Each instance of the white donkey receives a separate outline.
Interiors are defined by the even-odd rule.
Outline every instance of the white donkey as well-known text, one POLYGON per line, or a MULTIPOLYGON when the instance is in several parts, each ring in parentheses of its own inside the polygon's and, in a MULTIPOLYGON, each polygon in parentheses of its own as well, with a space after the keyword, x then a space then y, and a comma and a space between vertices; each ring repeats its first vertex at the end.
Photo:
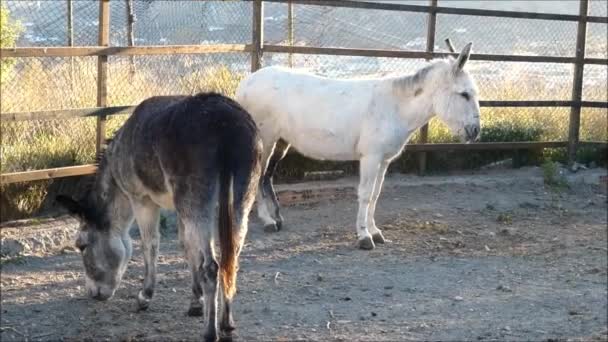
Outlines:
POLYGON ((252 74, 241 82, 236 93, 236 99, 253 117, 260 131, 263 142, 262 160, 264 171, 257 197, 258 214, 265 226, 265 230, 280 230, 283 221, 272 185, 272 177, 278 162, 282 159, 290 145, 307 157, 323 160, 360 160, 360 183, 358 189, 358 199, 359 205, 356 226, 359 249, 373 249, 376 243, 384 243, 384 238, 374 221, 375 207, 389 163, 400 154, 412 134, 437 114, 453 132, 468 142, 477 140, 480 132, 480 112, 476 86, 472 78, 463 68, 469 57, 472 43, 468 43, 457 58, 437 60, 412 75, 371 79, 331 79, 281 67, 266 67, 252 74), (288 143, 274 147, 280 137, 288 143))

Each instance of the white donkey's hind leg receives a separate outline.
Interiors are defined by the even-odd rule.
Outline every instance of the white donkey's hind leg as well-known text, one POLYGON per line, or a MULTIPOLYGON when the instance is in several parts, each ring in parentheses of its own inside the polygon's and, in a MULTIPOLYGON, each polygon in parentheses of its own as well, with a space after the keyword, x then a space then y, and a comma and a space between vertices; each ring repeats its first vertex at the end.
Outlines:
POLYGON ((361 249, 369 250, 375 248, 372 236, 368 230, 371 224, 368 215, 369 207, 372 197, 381 159, 376 156, 364 156, 360 161, 360 181, 358 191, 358 199, 359 205, 356 226, 358 238, 357 246, 361 249))
POLYGON ((378 199, 382 189, 383 183, 385 176, 389 163, 389 161, 382 161, 379 166, 375 182, 374 189, 367 214, 369 223, 368 229, 372 236, 373 242, 382 244, 386 242, 381 232, 377 227, 375 221, 375 211, 378 199))
MULTIPOLYGON (((270 194, 265 193, 266 190, 264 186, 263 177, 260 177, 259 185, 256 197, 257 213, 264 226, 264 230, 270 232, 278 231, 278 227, 271 213, 269 202, 271 200, 270 194)), ((266 136, 262 133, 263 146, 262 163, 263 166, 262 171, 263 176, 266 172, 270 159, 274 152, 275 145, 278 138, 266 136)))

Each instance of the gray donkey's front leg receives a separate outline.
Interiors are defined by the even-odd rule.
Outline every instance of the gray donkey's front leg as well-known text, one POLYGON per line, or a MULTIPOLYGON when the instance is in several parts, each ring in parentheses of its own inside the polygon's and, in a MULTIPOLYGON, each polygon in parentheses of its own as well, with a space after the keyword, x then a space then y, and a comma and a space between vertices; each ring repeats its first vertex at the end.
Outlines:
POLYGON ((135 217, 138 225, 141 237, 144 260, 144 265, 145 271, 143 288, 138 294, 138 310, 146 310, 148 307, 152 298, 156 281, 156 274, 157 262, 160 238, 159 229, 160 208, 149 200, 143 203, 132 203, 135 217))

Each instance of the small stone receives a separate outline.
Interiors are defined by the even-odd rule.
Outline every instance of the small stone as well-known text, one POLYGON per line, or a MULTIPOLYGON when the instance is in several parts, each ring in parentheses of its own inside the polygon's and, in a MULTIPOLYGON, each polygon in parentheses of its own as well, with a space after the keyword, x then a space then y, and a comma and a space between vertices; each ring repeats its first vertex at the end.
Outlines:
POLYGON ((372 311, 371 314, 372 317, 376 317, 377 315, 378 314, 372 311))
POLYGON ((455 296, 453 299, 456 301, 463 301, 464 299, 463 297, 459 296, 455 296))
POLYGON ((389 290, 394 288, 394 286, 390 285, 386 286, 384 286, 385 291, 386 290, 389 290))
POLYGON ((318 274, 316 278, 317 282, 318 280, 319 282, 324 280, 322 276, 323 275, 318 274))
POLYGON ((495 289, 503 292, 512 292, 511 288, 507 287, 509 286, 504 285, 500 285, 495 289))

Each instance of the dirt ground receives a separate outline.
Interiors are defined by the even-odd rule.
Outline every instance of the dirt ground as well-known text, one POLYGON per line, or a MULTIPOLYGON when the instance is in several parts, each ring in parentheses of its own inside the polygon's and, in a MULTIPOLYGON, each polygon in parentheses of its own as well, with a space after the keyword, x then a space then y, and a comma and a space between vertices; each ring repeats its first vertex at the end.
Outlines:
MULTIPOLYGON (((527 341, 607 341, 607 204, 606 191, 582 174, 566 189, 554 189, 543 185, 540 168, 528 168, 523 170, 439 177, 390 176, 377 207, 376 221, 390 242, 371 251, 356 250, 354 225, 357 206, 353 190, 335 199, 284 207, 285 229, 278 233, 265 233, 257 219, 252 219, 247 244, 242 254, 235 308, 238 340, 291 341, 295 340, 388 341, 420 340, 469 341, 512 340, 527 341)), ((121 286, 112 300, 101 303, 85 297, 81 263, 78 254, 72 251, 27 256, 3 262, 1 279, 2 295, 1 340, 59 340, 164 341, 201 339, 202 319, 185 316, 190 298, 190 277, 173 230, 169 229, 161 246, 157 292, 148 311, 135 313, 135 298, 142 282, 143 262, 137 241, 133 259, 121 286)), ((353 178, 320 185, 353 184, 353 178)), ((74 225, 73 221, 65 221, 61 224, 74 225)))

